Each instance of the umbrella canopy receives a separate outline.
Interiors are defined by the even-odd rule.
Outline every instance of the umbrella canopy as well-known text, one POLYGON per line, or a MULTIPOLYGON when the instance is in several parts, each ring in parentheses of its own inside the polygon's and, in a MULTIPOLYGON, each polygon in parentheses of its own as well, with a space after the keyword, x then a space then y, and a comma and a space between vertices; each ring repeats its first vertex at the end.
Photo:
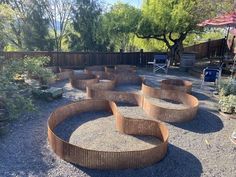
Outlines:
POLYGON ((233 12, 226 14, 210 19, 204 21, 199 24, 198 25, 198 26, 207 27, 236 27, 236 12, 233 12))
POLYGON ((233 28, 230 32, 230 34, 233 34, 231 35, 236 36, 236 27, 234 30, 233 28))

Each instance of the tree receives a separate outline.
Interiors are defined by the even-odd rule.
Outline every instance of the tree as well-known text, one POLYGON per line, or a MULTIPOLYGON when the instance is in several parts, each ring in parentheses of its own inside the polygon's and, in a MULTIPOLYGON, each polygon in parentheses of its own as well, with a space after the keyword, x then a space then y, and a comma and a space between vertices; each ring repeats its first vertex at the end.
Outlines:
POLYGON ((103 22, 102 24, 104 25, 108 35, 110 39, 110 45, 114 46, 115 49, 121 49, 125 50, 131 47, 130 45, 130 41, 134 38, 134 32, 136 31, 138 22, 141 16, 141 14, 140 10, 130 5, 122 3, 117 3, 111 7, 110 11, 106 13, 103 17, 103 22))
POLYGON ((54 37, 54 41, 56 48, 57 51, 61 51, 62 43, 63 38, 67 35, 66 32, 71 16, 73 1, 74 0, 43 0, 44 7, 46 12, 46 16, 49 20, 51 28, 53 31, 54 37))
POLYGON ((5 4, 0 4, 0 51, 3 51, 4 48, 7 43, 7 39, 5 34, 9 31, 10 25, 13 20, 14 14, 13 16, 14 12, 12 8, 11 10, 11 7, 9 5, 5 4))
MULTIPOLYGON (((192 32, 196 31, 198 23, 205 19, 215 15, 216 11, 212 1, 210 0, 202 1, 204 0, 157 0, 145 0, 142 9, 142 18, 139 24, 136 34, 139 38, 160 40, 164 42, 170 51, 171 57, 175 61, 180 59, 180 56, 183 51, 183 42, 188 34, 192 32)), ((217 2, 214 3, 217 5, 217 2)))
POLYGON ((31 1, 23 0, 2 0, 2 5, 9 6, 10 10, 9 14, 11 14, 11 21, 5 23, 5 28, 2 32, 4 35, 6 42, 11 44, 15 46, 19 49, 32 50, 49 50, 50 42, 48 38, 48 21, 44 15, 44 9, 42 5, 42 1, 36 0, 29 0, 31 1))
POLYGON ((9 8, 7 9, 11 9, 11 13, 12 19, 10 22, 5 24, 7 27, 6 29, 1 32, 3 33, 6 40, 18 48, 22 49, 23 48, 22 35, 22 26, 24 17, 23 16, 24 9, 24 5, 23 1, 9 0, 1 0, 1 4, 3 5, 7 5, 9 8))
POLYGON ((32 2, 28 4, 28 8, 31 8, 26 13, 24 22, 23 27, 23 37, 24 47, 28 50, 52 50, 52 44, 50 43, 49 34, 48 27, 49 29, 49 21, 44 17, 45 10, 41 1, 33 0, 30 1, 32 2))
POLYGON ((69 36, 70 45, 70 49, 75 50, 91 51, 95 51, 99 50, 100 47, 97 40, 98 33, 98 29, 101 29, 100 24, 100 17, 102 10, 98 3, 96 1, 88 0, 77 0, 73 8, 72 15, 72 24, 75 32, 71 32, 69 36))

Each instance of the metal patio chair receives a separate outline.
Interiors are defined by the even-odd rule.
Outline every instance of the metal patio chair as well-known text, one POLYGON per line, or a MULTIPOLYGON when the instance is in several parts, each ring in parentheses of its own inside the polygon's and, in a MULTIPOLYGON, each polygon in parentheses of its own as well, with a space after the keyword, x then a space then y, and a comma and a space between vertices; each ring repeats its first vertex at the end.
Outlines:
POLYGON ((167 74, 169 66, 170 66, 170 61, 167 54, 156 54, 158 55, 154 55, 154 59, 153 62, 148 62, 148 64, 152 64, 153 66, 153 71, 154 73, 159 70, 162 70, 167 74))
POLYGON ((204 86, 205 82, 209 82, 214 83, 215 86, 218 85, 221 78, 221 74, 222 70, 221 67, 206 67, 203 71, 203 77, 202 81, 201 88, 204 86))

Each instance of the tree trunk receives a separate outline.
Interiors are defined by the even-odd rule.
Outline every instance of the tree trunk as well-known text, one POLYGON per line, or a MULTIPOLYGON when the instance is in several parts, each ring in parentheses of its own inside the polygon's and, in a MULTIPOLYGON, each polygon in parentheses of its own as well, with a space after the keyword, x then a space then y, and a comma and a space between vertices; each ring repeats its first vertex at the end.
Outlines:
POLYGON ((183 44, 182 42, 184 41, 176 40, 172 46, 170 48, 170 52, 171 64, 176 65, 180 62, 182 53, 183 53, 183 44))

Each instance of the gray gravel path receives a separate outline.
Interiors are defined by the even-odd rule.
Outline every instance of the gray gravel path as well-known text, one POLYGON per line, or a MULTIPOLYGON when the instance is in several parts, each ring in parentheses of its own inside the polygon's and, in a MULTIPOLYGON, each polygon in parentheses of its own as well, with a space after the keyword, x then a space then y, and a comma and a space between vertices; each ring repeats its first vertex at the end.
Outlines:
POLYGON ((236 120, 228 119, 220 116, 217 111, 216 101, 209 90, 212 88, 207 86, 200 90, 200 80, 191 77, 187 74, 181 74, 177 71, 169 71, 170 75, 158 74, 154 74, 144 71, 138 72, 153 82, 157 82, 165 78, 182 78, 193 81, 193 93, 200 101, 200 106, 197 117, 193 121, 179 124, 167 124, 170 134, 168 152, 165 158, 160 162, 149 167, 141 169, 136 169, 112 171, 105 171, 93 170, 75 166, 60 159, 52 152, 47 142, 47 119, 51 112, 57 107, 68 103, 75 100, 81 99, 85 96, 84 92, 71 88, 67 82, 61 82, 56 85, 64 87, 67 92, 63 97, 63 99, 48 103, 41 101, 37 101, 39 112, 31 114, 24 114, 16 121, 11 124, 11 131, 6 135, 0 137, 0 177, 17 176, 23 177, 28 176, 58 176, 85 177, 89 176, 96 177, 116 177, 114 176, 124 177, 150 176, 173 177, 235 177, 236 167, 236 146, 230 142, 229 137, 236 126, 236 120))

